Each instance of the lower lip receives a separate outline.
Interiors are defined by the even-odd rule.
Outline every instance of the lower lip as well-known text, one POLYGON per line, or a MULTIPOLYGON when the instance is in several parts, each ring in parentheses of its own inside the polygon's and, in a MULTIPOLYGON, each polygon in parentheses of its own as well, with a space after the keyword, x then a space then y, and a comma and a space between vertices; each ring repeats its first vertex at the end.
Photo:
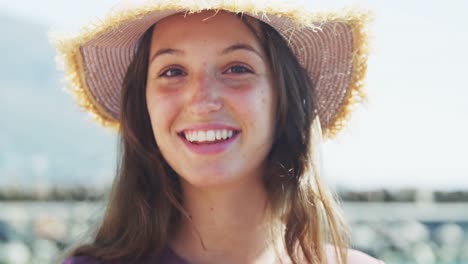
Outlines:
POLYGON ((230 138, 224 141, 218 142, 219 143, 207 144, 193 144, 191 143, 183 137, 181 137, 181 139, 188 148, 191 151, 197 154, 210 155, 216 154, 220 153, 224 151, 237 139, 240 134, 240 132, 238 132, 230 138))

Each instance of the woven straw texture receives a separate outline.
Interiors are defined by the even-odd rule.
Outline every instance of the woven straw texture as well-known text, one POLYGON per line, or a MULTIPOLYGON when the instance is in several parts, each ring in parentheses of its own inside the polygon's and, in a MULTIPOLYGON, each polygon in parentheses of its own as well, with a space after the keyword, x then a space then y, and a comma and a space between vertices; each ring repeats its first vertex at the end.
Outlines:
POLYGON ((55 39, 60 58, 64 61, 66 73, 71 90, 81 107, 92 114, 95 120, 104 126, 119 129, 120 93, 125 73, 134 55, 138 40, 149 27, 164 17, 181 12, 191 13, 210 9, 217 10, 221 9, 254 17, 271 25, 284 37, 301 64, 307 71, 316 90, 318 113, 324 138, 332 138, 345 126, 354 105, 364 101, 363 81, 367 67, 367 36, 365 27, 368 22, 367 12, 347 11, 320 13, 313 13, 297 7, 263 2, 241 1, 226 2, 222 1, 205 1, 201 3, 194 0, 186 1, 159 1, 124 10, 116 11, 100 22, 83 29, 78 36, 55 39))

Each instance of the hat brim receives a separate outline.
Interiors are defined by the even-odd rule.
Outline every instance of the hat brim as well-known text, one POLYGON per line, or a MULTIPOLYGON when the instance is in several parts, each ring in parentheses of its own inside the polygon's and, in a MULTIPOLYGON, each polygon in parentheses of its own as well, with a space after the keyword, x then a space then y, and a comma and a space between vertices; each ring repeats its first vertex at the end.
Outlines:
POLYGON ((144 32, 154 24, 165 17, 181 12, 199 12, 207 9, 224 10, 251 16, 267 23, 277 30, 286 40, 302 66, 306 69, 315 88, 317 109, 324 137, 331 138, 342 129, 349 117, 352 106, 366 98, 362 88, 367 66, 367 37, 365 27, 368 17, 366 12, 351 11, 333 12, 322 14, 309 13, 299 9, 290 9, 255 6, 227 5, 222 2, 218 5, 207 7, 198 7, 185 1, 185 5, 168 3, 132 9, 109 16, 105 21, 82 32, 79 36, 58 41, 57 47, 65 61, 66 71, 72 85, 72 91, 81 106, 94 115, 96 120, 104 126, 119 128, 120 93, 127 68, 134 56, 138 41, 144 32))

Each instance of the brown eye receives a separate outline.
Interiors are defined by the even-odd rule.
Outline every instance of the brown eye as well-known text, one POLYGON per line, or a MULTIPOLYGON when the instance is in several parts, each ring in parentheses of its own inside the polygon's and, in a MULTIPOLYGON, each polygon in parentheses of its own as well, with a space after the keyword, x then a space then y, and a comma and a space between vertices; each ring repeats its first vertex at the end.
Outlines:
POLYGON ((253 73, 253 71, 252 71, 246 67, 241 65, 235 65, 233 66, 232 66, 225 72, 228 73, 240 74, 245 73, 253 73))
POLYGON ((160 77, 168 77, 168 78, 180 76, 184 76, 186 75, 181 69, 175 68, 171 68, 169 69, 168 69, 161 74, 160 77))

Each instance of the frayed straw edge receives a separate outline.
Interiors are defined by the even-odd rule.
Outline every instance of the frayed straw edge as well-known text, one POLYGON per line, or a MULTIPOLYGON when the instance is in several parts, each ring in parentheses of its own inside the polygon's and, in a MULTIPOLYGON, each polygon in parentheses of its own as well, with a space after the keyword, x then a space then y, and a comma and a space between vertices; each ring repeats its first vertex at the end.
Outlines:
POLYGON ((94 100, 94 98, 85 87, 87 87, 84 71, 82 56, 79 47, 79 43, 70 41, 66 42, 61 41, 64 38, 56 34, 49 34, 50 39, 51 38, 59 53, 56 58, 57 62, 64 65, 65 76, 65 80, 68 84, 65 88, 66 91, 71 94, 81 109, 88 113, 94 121, 104 127, 107 127, 115 131, 119 129, 119 122, 107 113, 104 109, 100 108, 100 104, 94 100))
POLYGON ((261 14, 265 16, 269 14, 287 17, 299 25, 310 27, 319 30, 324 23, 334 21, 346 21, 353 29, 353 44, 357 49, 353 56, 353 74, 351 84, 344 101, 343 106, 330 126, 323 129, 323 139, 332 139, 347 126, 355 105, 368 101, 364 89, 364 80, 366 75, 368 51, 368 38, 365 26, 369 19, 369 13, 363 13, 356 10, 345 10, 334 12, 322 12, 312 13, 297 6, 292 6, 277 4, 264 6, 264 2, 257 4, 250 2, 231 1, 227 2, 223 1, 219 2, 213 1, 218 7, 209 6, 188 0, 180 3, 175 3, 170 0, 164 0, 156 4, 147 4, 137 8, 126 10, 112 10, 105 20, 92 22, 87 26, 83 27, 80 34, 74 37, 64 37, 57 34, 51 34, 55 46, 59 53, 56 59, 64 61, 66 79, 69 85, 68 89, 82 109, 91 114, 93 120, 102 126, 117 131, 120 126, 119 121, 108 114, 94 99, 87 89, 80 46, 94 38, 110 30, 117 28, 127 21, 140 18, 155 10, 183 10, 191 2, 192 9, 187 13, 194 13, 209 9, 224 9, 232 12, 241 13, 261 14))
POLYGON ((329 140, 335 139, 341 131, 348 127, 351 116, 357 105, 366 104, 368 100, 367 93, 365 90, 365 80, 367 72, 367 64, 369 53, 369 42, 368 29, 366 26, 370 24, 371 16, 370 12, 362 13, 351 12, 355 15, 348 15, 349 23, 353 29, 353 45, 356 49, 353 55, 353 64, 351 82, 351 86, 348 90, 342 106, 335 118, 328 127, 324 128, 323 135, 324 139, 329 140))

